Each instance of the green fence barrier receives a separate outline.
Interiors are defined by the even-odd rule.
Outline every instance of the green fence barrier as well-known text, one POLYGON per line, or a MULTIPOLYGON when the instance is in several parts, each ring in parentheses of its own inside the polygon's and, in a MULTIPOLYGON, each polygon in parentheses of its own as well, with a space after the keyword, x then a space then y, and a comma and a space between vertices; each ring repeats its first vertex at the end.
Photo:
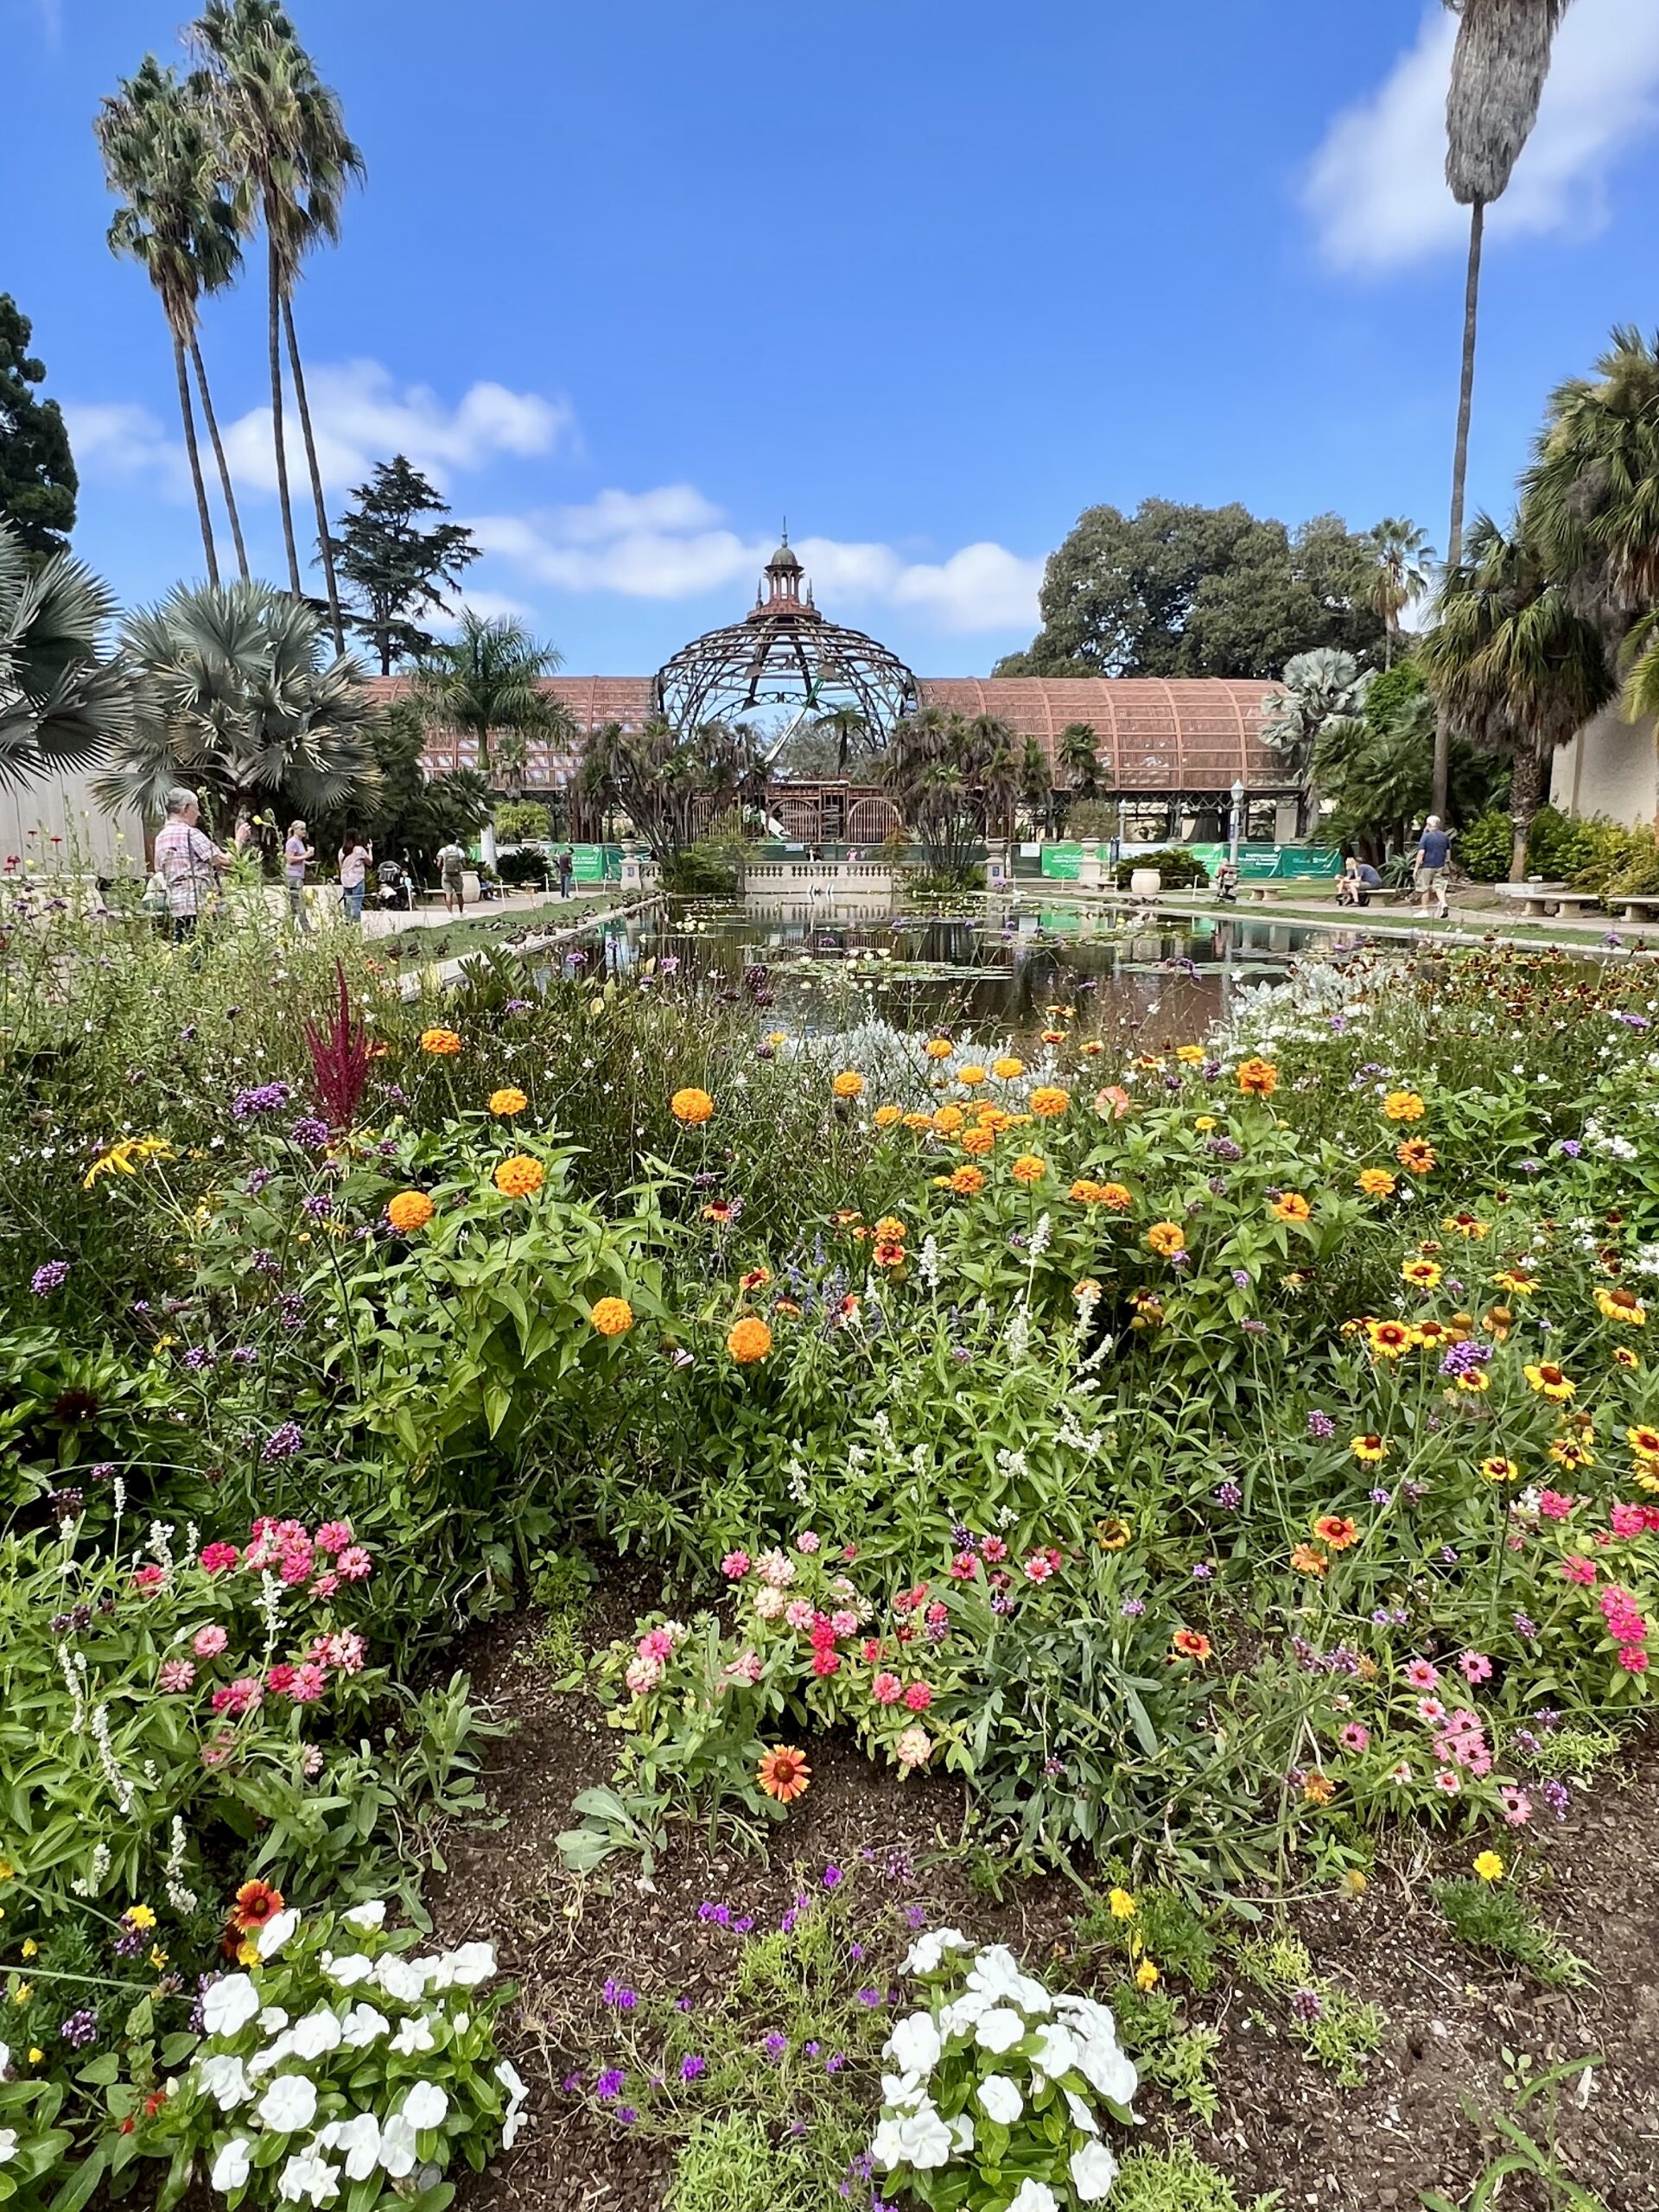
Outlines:
MULTIPOLYGON (((1341 874, 1341 855, 1334 848, 1262 844, 1241 844, 1238 854, 1239 880, 1248 881, 1333 879, 1341 874)), ((1043 846, 1040 865, 1043 877, 1054 880, 1077 881, 1085 849, 1084 844, 1059 842, 1043 846)), ((1211 880, 1228 856, 1228 847, 1219 843, 1196 843, 1173 849, 1190 854, 1204 865, 1211 880)), ((1102 871, 1110 868, 1109 841, 1100 842, 1102 871)), ((1129 856, 1140 860, 1151 859, 1151 854, 1129 856)))

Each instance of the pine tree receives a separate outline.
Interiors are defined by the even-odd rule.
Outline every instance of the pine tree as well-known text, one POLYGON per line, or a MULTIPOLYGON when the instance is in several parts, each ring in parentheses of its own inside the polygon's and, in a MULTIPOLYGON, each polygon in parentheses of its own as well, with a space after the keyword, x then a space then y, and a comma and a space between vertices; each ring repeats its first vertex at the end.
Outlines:
POLYGON ((442 520, 428 529, 418 526, 422 516, 447 516, 451 511, 423 474, 400 454, 390 462, 378 465, 369 482, 352 491, 356 505, 341 516, 339 536, 329 541, 341 579, 366 611, 347 614, 347 625, 371 643, 383 674, 390 674, 394 661, 428 654, 437 641, 418 625, 418 617, 446 610, 446 594, 456 588, 461 570, 479 556, 467 527, 442 520))
POLYGON ((0 517, 10 524, 29 558, 36 565, 68 547, 68 534, 73 526, 78 482, 66 426, 56 401, 41 399, 32 388, 45 380, 45 365, 28 352, 33 327, 10 295, 0 294, 0 517))

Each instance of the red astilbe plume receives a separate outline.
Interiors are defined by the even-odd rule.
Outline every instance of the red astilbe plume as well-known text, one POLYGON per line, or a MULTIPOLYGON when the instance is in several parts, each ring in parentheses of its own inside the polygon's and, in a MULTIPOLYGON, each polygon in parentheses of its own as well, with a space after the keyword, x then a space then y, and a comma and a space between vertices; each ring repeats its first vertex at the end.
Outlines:
POLYGON ((364 1024, 353 1017, 343 965, 336 961, 339 1006, 324 1027, 307 1020, 303 1032, 312 1065, 312 1085, 316 1103, 334 1130, 342 1132, 351 1128, 367 1083, 372 1054, 364 1024))

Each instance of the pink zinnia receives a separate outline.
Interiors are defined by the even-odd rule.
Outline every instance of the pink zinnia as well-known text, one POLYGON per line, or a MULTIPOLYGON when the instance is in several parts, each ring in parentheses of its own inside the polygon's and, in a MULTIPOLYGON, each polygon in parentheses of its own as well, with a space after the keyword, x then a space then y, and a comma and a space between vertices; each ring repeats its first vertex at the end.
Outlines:
POLYGON ((213 1692, 212 1708, 216 1715, 228 1711, 234 1719, 257 1708, 262 1699, 261 1685, 255 1677, 239 1678, 228 1686, 222 1686, 213 1692))
POLYGON ((838 1639, 851 1636, 856 1630, 858 1624, 857 1614, 851 1610, 843 1608, 836 1611, 830 1618, 830 1624, 834 1634, 838 1639))
POLYGON ((903 1694, 903 1686, 899 1677, 890 1671, 883 1670, 874 1676, 871 1686, 872 1694, 876 1701, 888 1707, 897 1702, 903 1694))
POLYGON ((726 1580, 739 1580, 749 1573, 752 1563, 750 1554, 740 1548, 728 1553, 721 1560, 721 1570, 726 1580))
POLYGON ((1344 1726, 1339 1733, 1339 1739, 1346 1749, 1361 1754, 1369 1748, 1370 1738, 1370 1730, 1358 1722, 1351 1722, 1344 1726))
POLYGON ((645 1632, 639 1640, 637 1649, 641 1656, 658 1662, 664 1662, 673 1654, 674 1640, 665 1629, 660 1626, 645 1632))
POLYGON ((1616 1503, 1611 1508, 1610 1521, 1612 1530, 1618 1536, 1627 1538, 1641 1536, 1646 1531, 1646 1522, 1643 1509, 1629 1503, 1616 1503))
POLYGON ((840 1655, 830 1646, 820 1646, 814 1650, 811 1672, 819 1676, 829 1676, 837 1672, 842 1663, 840 1655))
POLYGON ((970 1552, 964 1551, 953 1556, 949 1571, 951 1579, 961 1581, 973 1579, 976 1571, 977 1562, 974 1554, 970 1552))
POLYGON ((203 1548, 199 1555, 199 1564, 204 1571, 212 1575, 233 1568, 240 1557, 238 1548, 235 1544, 222 1541, 211 1542, 203 1548))
POLYGON ((1624 1671, 1634 1675, 1646 1672, 1650 1665, 1649 1655, 1642 1648, 1633 1645, 1621 1648, 1617 1654, 1618 1663, 1624 1671))
POLYGON ((818 1552, 821 1548, 821 1540, 817 1533, 808 1529, 797 1538, 797 1548, 802 1554, 810 1555, 818 1552))
POLYGON ((1459 1656, 1459 1666, 1465 1677, 1471 1685, 1482 1682, 1491 1678, 1493 1670, 1491 1660, 1487 1656, 1473 1650, 1467 1650, 1459 1656))
POLYGON ((332 1554, 349 1546, 353 1541, 353 1531, 349 1521, 340 1520, 323 1523, 317 1529, 315 1541, 317 1548, 332 1554))
POLYGON ((1541 1493, 1539 1499, 1539 1511, 1546 1517, 1557 1520, 1566 1519, 1570 1514, 1574 1502, 1572 1497, 1546 1487, 1541 1493))
POLYGON ((289 1695, 297 1671, 292 1664, 279 1662, 268 1669, 265 1679, 265 1688, 270 1694, 281 1696, 289 1695))
POLYGON ((282 1580, 287 1585, 295 1586, 308 1581, 312 1574, 315 1562, 313 1552, 309 1547, 295 1545, 287 1548, 282 1553, 279 1571, 282 1580))
POLYGON ((992 1535, 982 1539, 980 1545, 981 1554, 985 1560, 994 1562, 1000 1562, 1007 1557, 1008 1547, 1002 1538, 992 1535))
POLYGON ((135 1588, 144 1590, 154 1588, 165 1580, 165 1571, 160 1565, 151 1564, 140 1568, 134 1572, 131 1578, 132 1584, 135 1588))
POLYGON ((234 1739, 219 1736, 201 1748, 200 1759, 204 1766, 212 1769, 223 1764, 234 1748, 234 1739))
POLYGON ((313 1661, 322 1659, 344 1673, 353 1675, 362 1670, 366 1655, 366 1644, 362 1636, 354 1630, 346 1630, 329 1636, 322 1654, 312 1653, 313 1661))
POLYGON ((192 1688, 195 1676, 194 1663, 188 1659, 180 1658, 162 1662, 158 1674, 158 1686, 163 1693, 177 1693, 186 1691, 192 1688))
POLYGON ((1035 1584, 1040 1584, 1052 1577, 1055 1572, 1054 1562, 1046 1552, 1039 1552, 1026 1561, 1024 1570, 1027 1579, 1035 1584))
POLYGON ((331 1571, 320 1575, 311 1583, 309 1593, 315 1599, 325 1600, 333 1596, 339 1588, 340 1579, 337 1573, 331 1571))
POLYGON ((306 1662, 296 1669, 289 1693, 292 1701, 297 1705, 312 1703, 321 1699, 324 1693, 327 1678, 325 1671, 321 1666, 306 1662))
POLYGON ((918 1681, 911 1684, 905 1691, 904 1702, 908 1709, 917 1713, 925 1711, 931 1707, 933 1694, 926 1682, 918 1681))
POLYGON ((796 1599, 789 1603, 785 1608, 784 1616, 786 1625, 797 1630, 810 1630, 813 1623, 816 1611, 810 1602, 803 1599, 796 1599))
POLYGON ((336 1560, 337 1573, 346 1580, 352 1581, 365 1579, 371 1572, 371 1557, 367 1549, 360 1545, 353 1545, 340 1554, 336 1560))
POLYGON ((754 1685, 760 1681, 763 1670, 762 1662, 758 1654, 750 1649, 728 1666, 726 1672, 730 1677, 754 1685))
POLYGON ((1414 1658, 1407 1663, 1403 1671, 1407 1682, 1413 1688, 1425 1691, 1431 1690, 1437 1686, 1440 1679, 1439 1670, 1425 1659, 1414 1658))
POLYGON ((228 1632, 223 1626, 216 1624, 205 1626, 197 1632, 193 1641, 193 1649, 197 1657, 202 1659, 211 1658, 224 1651, 228 1643, 228 1632))
POLYGON ((1564 1577, 1573 1583, 1585 1586, 1593 1584, 1597 1578, 1598 1569, 1593 1560, 1581 1554, 1575 1554, 1566 1557, 1561 1563, 1561 1571, 1564 1577))

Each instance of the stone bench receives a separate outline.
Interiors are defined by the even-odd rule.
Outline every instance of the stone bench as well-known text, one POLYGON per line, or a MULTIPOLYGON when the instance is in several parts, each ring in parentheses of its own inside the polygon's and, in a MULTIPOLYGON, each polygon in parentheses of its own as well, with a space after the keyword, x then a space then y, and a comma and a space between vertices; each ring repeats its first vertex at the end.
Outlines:
POLYGON ((1600 904, 1599 893, 1571 891, 1564 885, 1535 881, 1521 883, 1500 883, 1491 887, 1500 897, 1518 903, 1524 916, 1535 918, 1565 916, 1570 918, 1578 909, 1598 909, 1600 904))
POLYGON ((1621 899, 1622 918, 1628 923, 1639 924, 1659 917, 1659 895, 1650 896, 1625 896, 1621 899))

